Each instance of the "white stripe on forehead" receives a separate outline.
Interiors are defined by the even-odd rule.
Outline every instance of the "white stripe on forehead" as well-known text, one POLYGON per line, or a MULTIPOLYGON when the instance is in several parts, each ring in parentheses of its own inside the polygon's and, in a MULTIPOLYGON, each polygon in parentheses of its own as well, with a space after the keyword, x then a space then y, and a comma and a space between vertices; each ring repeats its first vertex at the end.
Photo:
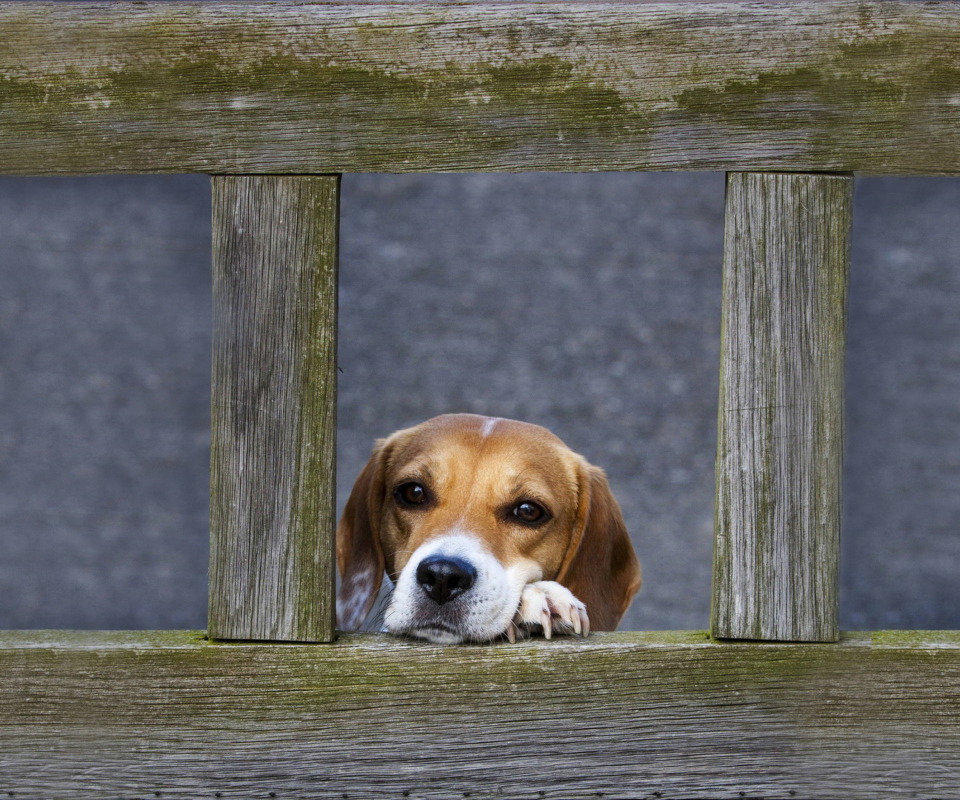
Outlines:
POLYGON ((496 425, 502 418, 488 418, 484 423, 481 433, 482 438, 485 438, 490 435, 496 425))

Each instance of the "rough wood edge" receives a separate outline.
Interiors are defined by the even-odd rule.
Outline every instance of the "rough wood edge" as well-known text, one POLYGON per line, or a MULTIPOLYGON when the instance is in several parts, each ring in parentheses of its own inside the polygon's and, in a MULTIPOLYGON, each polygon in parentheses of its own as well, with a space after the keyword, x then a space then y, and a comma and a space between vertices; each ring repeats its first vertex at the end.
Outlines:
MULTIPOLYGON (((339 634, 335 649, 346 652, 386 652, 462 653, 468 657, 499 658, 514 651, 547 655, 552 652, 599 649, 640 650, 647 648, 677 648, 758 649, 765 652, 786 651, 810 651, 856 648, 907 650, 960 650, 960 630, 890 630, 842 631, 836 643, 724 640, 713 639, 707 630, 640 631, 605 633, 592 633, 588 638, 558 637, 549 641, 540 638, 524 641, 515 646, 504 643, 489 645, 434 645, 422 641, 395 637, 387 634, 339 634)), ((0 650, 48 649, 54 652, 80 650, 135 650, 176 649, 199 650, 227 648, 272 653, 277 655, 307 653, 321 660, 330 648, 321 643, 283 643, 259 641, 227 641, 209 639, 205 630, 109 630, 36 629, 32 630, 0 630, 0 650)))

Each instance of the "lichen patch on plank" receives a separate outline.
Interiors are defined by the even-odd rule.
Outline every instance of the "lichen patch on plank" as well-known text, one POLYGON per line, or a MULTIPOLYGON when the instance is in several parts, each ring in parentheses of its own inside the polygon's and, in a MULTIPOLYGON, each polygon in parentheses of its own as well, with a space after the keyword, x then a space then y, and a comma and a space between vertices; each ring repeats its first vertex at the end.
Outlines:
POLYGON ((705 3, 274 5, 186 2, 113 7, 76 4, 13 3, 0 1, 0 170, 10 172, 174 171, 328 173, 357 170, 716 169, 848 170, 946 173, 960 171, 960 137, 954 108, 960 89, 960 4, 891 2, 705 3))

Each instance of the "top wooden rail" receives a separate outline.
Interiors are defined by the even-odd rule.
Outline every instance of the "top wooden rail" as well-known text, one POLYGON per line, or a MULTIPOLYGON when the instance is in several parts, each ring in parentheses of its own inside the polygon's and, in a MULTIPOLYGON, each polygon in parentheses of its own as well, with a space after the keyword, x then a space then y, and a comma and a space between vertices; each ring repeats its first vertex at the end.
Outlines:
POLYGON ((838 171, 878 174, 960 174, 960 3, 872 1, 589 3, 341 4, 178 2, 50 3, 0 1, 0 172, 23 174, 175 172, 320 174, 356 171, 669 170, 838 171))

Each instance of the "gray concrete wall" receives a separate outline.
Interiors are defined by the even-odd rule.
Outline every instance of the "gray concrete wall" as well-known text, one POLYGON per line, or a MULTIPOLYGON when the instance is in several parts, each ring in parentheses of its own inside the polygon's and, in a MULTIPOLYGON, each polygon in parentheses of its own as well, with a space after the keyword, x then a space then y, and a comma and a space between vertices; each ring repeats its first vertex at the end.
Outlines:
MULTIPOLYGON (((645 584, 624 628, 695 628, 707 625, 711 550, 723 191, 723 176, 710 174, 348 176, 344 179, 341 293, 340 506, 376 437, 444 411, 468 411, 520 418, 546 425, 609 473, 644 564, 645 584)), ((206 601, 210 320, 209 187, 205 177, 147 176, 70 179, 0 179, 0 627, 162 628, 204 626, 206 601)), ((960 181, 949 179, 869 179, 858 182, 849 329, 847 473, 841 620, 844 627, 960 627, 960 217, 960 181)))

